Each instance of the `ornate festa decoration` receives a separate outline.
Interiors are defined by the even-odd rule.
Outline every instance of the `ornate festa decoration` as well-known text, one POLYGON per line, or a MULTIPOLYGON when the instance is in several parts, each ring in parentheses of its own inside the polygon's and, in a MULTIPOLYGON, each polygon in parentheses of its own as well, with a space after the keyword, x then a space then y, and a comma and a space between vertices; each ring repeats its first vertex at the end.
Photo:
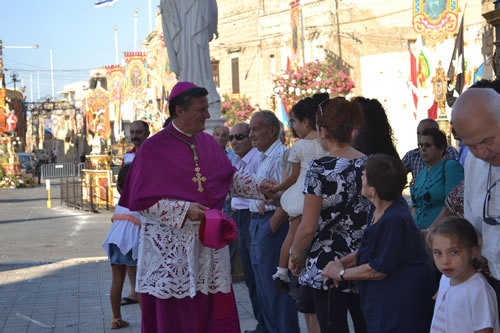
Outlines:
POLYGON ((147 56, 147 52, 124 52, 126 68, 125 66, 126 89, 128 98, 132 100, 133 104, 133 120, 142 119, 146 111, 146 107, 148 104, 146 89, 148 85, 147 56))
POLYGON ((295 0, 289 3, 291 8, 290 13, 291 17, 290 18, 291 29, 292 35, 290 41, 290 56, 289 58, 291 67, 294 68, 301 65, 302 57, 301 33, 300 20, 300 0, 295 0))
POLYGON ((108 140, 110 135, 109 106, 109 99, 108 92, 103 89, 100 85, 94 90, 91 92, 87 99, 88 109, 86 114, 88 130, 92 131, 96 137, 100 137, 105 140, 108 140))
POLYGON ((442 67, 441 61, 439 61, 435 74, 431 81, 433 85, 434 100, 438 107, 437 121, 441 130, 445 133, 448 139, 449 143, 452 137, 451 132, 451 126, 448 117, 446 113, 446 97, 448 78, 444 71, 442 67))
POLYGON ((114 115, 114 134, 116 139, 119 139, 122 135, 123 130, 122 127, 122 104, 125 99, 125 68, 116 64, 111 66, 106 66, 107 80, 108 84, 108 88, 110 103, 110 115, 114 115))
POLYGON ((146 62, 147 54, 144 52, 125 52, 125 57, 126 69, 125 73, 126 77, 127 88, 131 90, 136 93, 146 88, 147 78, 147 69, 146 62))
POLYGON ((413 16, 412 20, 414 30, 418 33, 422 34, 426 42, 432 45, 442 42, 446 37, 448 33, 456 33, 458 26, 458 0, 413 0, 413 16))
POLYGON ((440 60, 436 69, 435 75, 431 81, 433 85, 434 101, 437 103, 439 111, 438 118, 441 119, 446 119, 446 98, 447 84, 448 78, 444 72, 444 70, 442 67, 441 61, 440 60))

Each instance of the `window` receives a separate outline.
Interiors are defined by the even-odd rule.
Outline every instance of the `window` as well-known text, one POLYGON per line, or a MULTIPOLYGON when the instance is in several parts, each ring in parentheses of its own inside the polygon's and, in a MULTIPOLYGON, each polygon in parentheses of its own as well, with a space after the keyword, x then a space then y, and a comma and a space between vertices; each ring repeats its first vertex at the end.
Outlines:
POLYGON ((232 93, 238 93, 240 92, 239 79, 239 59, 237 58, 233 58, 232 60, 231 58, 232 74, 232 93))
POLYGON ((213 77, 215 85, 218 88, 220 88, 220 84, 219 69, 219 61, 215 60, 212 60, 211 62, 213 77))

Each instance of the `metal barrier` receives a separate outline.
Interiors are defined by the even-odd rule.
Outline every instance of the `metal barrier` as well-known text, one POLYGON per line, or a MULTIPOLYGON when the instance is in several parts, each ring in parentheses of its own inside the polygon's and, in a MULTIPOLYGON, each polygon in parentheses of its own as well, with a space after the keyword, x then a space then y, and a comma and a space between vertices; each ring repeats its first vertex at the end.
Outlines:
POLYGON ((81 163, 83 162, 77 164, 77 176, 81 176, 82 175, 82 171, 85 167, 85 163, 81 163))
POLYGON ((67 177, 61 179, 60 189, 61 197, 61 203, 71 207, 88 211, 98 212, 101 209, 109 210, 114 208, 114 204, 108 195, 109 192, 107 187, 97 187, 91 183, 87 185, 81 177, 67 177), (102 197, 102 193, 104 193, 104 198, 102 197))
POLYGON ((79 172, 77 175, 77 169, 74 163, 59 163, 57 164, 43 164, 41 167, 41 175, 43 179, 65 178, 70 177, 74 177, 79 175, 79 172))

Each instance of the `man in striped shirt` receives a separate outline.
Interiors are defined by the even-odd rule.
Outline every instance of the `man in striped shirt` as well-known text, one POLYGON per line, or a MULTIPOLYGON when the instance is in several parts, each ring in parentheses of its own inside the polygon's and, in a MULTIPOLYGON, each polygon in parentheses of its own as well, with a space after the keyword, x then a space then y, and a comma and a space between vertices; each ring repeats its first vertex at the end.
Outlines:
MULTIPOLYGON (((420 151, 418 147, 414 149, 409 151, 403 157, 402 161, 407 171, 412 173, 413 182, 417 177, 420 172, 426 165, 420 155, 420 151)), ((420 136, 424 129, 429 128, 435 128, 439 129, 438 123, 434 120, 430 118, 425 119, 421 120, 417 128, 417 143, 420 136)), ((448 145, 445 154, 444 158, 458 160, 458 153, 456 149, 448 145)))

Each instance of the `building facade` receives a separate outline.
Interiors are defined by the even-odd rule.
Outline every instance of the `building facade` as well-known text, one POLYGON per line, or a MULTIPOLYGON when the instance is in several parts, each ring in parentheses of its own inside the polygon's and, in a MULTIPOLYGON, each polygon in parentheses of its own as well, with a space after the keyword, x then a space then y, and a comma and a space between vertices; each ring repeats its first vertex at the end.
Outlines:
MULTIPOLYGON (((356 85, 351 94, 379 99, 385 107, 398 139, 398 148, 402 153, 416 145, 414 132, 418 121, 427 117, 427 111, 435 101, 431 82, 440 62, 446 73, 450 63, 457 32, 451 33, 441 42, 433 45, 423 40, 421 35, 416 33, 412 24, 412 16, 416 5, 425 5, 425 0, 304 0, 300 1, 278 0, 218 0, 219 17, 218 26, 219 38, 210 43, 211 57, 214 78, 220 94, 231 94, 236 93, 250 97, 252 104, 264 109, 276 107, 272 102, 274 93, 273 76, 278 75, 288 66, 300 66, 305 62, 330 60, 351 77, 356 85), (428 61, 430 72, 425 87, 419 87, 419 105, 415 106, 412 100, 412 90, 410 80, 410 51, 418 56, 422 52, 428 61)), ((484 78, 492 78, 491 57, 493 53, 492 30, 481 14, 492 6, 492 1, 458 1, 458 18, 464 17, 465 56, 468 76, 474 76, 474 69, 484 64, 484 78)))

